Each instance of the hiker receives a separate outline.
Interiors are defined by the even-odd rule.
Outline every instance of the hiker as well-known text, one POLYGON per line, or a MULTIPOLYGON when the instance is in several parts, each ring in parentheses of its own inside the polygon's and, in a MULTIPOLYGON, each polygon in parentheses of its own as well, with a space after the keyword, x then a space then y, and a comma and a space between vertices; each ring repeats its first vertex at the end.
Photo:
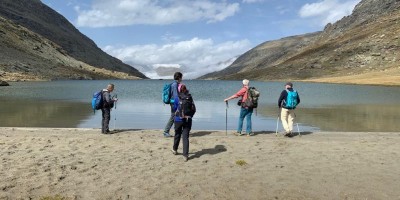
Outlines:
POLYGON ((246 135, 249 136, 255 135, 252 131, 252 125, 251 118, 253 111, 253 107, 249 107, 244 104, 248 98, 249 80, 245 79, 241 82, 243 83, 243 87, 235 94, 223 100, 226 102, 232 99, 238 98, 241 97, 241 100, 239 100, 238 105, 241 106, 240 114, 239 116, 238 127, 236 135, 240 136, 245 135, 242 131, 243 123, 244 118, 246 118, 246 135))
POLYGON ((191 129, 192 125, 192 118, 196 110, 192 97, 185 85, 181 85, 178 97, 175 98, 173 106, 174 116, 175 131, 174 142, 172 151, 174 155, 178 155, 177 150, 178 149, 181 137, 182 137, 183 147, 183 152, 184 162, 188 161, 189 143, 189 133, 191 129))
POLYGON ((293 89, 293 85, 290 81, 285 84, 285 90, 282 91, 279 98, 278 102, 278 106, 280 109, 280 115, 283 127, 284 127, 285 131, 285 136, 288 137, 292 137, 293 123, 294 119, 296 115, 295 115, 294 111, 296 107, 300 102, 300 98, 296 90, 293 89))
POLYGON ((102 90, 103 100, 103 104, 101 108, 102 112, 102 133, 104 134, 108 134, 110 133, 109 126, 111 108, 114 107, 114 102, 117 102, 118 99, 116 98, 111 98, 111 94, 109 93, 113 92, 114 88, 114 84, 108 84, 107 88, 102 90))
POLYGON ((174 81, 171 85, 171 103, 170 101, 171 114, 169 119, 164 129, 164 134, 163 132, 164 137, 174 137, 169 133, 171 128, 174 123, 174 118, 175 114, 173 110, 173 100, 178 97, 178 88, 182 80, 183 76, 181 72, 175 72, 174 77, 174 81))

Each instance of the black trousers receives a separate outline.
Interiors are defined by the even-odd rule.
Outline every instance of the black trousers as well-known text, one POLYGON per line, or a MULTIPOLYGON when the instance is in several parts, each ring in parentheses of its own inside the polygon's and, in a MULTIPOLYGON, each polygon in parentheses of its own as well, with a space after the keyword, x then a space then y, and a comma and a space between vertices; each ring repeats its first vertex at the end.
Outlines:
POLYGON ((101 109, 102 111, 102 133, 105 133, 109 131, 109 126, 110 116, 111 118, 110 113, 111 109, 109 108, 103 108, 101 109))
POLYGON ((190 118, 188 119, 183 119, 183 122, 175 122, 175 130, 174 141, 173 150, 177 151, 176 150, 178 149, 181 137, 182 135, 183 149, 183 156, 188 156, 189 148, 189 133, 191 129, 192 123, 192 119, 190 118))

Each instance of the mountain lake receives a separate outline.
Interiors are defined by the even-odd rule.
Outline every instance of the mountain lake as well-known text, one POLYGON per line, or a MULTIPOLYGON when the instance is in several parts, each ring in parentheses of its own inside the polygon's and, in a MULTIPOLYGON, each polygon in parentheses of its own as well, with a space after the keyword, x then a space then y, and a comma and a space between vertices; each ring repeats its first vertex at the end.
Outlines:
MULTIPOLYGON (((170 107, 162 103, 161 94, 164 84, 173 82, 170 80, 69 80, 65 81, 37 82, 11 82, 9 87, 0 87, 0 127, 47 127, 80 128, 101 128, 101 110, 93 112, 91 105, 92 94, 106 87, 108 83, 115 83, 115 89, 113 93, 118 95, 117 107, 113 109, 111 114, 110 129, 163 129, 170 115, 170 107)), ((296 110, 295 131, 298 127, 301 132, 325 131, 370 132, 400 132, 400 87, 355 85, 294 82, 294 89, 299 92, 301 102, 296 110)), ((231 100, 227 109, 224 99, 234 94, 242 87, 242 81, 198 80, 183 80, 193 96, 197 109, 193 122, 193 130, 225 130, 227 122, 228 130, 232 131, 236 130, 239 113, 238 99, 231 100)), ((268 132, 275 132, 277 123, 279 110, 277 103, 279 95, 284 88, 284 82, 268 82, 250 81, 250 86, 256 87, 261 93, 257 110, 252 117, 253 131, 268 132)), ((282 131, 281 122, 278 129, 282 131)))

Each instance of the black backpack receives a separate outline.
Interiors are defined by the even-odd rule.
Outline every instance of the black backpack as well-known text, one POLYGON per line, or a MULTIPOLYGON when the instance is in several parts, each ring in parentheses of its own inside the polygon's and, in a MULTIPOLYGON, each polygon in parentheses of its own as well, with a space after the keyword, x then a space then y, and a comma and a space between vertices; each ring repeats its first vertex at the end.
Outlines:
POLYGON ((179 96, 179 106, 177 112, 178 115, 183 118, 183 117, 188 116, 193 117, 196 111, 196 107, 195 105, 192 97, 191 94, 187 93, 180 93, 179 96))

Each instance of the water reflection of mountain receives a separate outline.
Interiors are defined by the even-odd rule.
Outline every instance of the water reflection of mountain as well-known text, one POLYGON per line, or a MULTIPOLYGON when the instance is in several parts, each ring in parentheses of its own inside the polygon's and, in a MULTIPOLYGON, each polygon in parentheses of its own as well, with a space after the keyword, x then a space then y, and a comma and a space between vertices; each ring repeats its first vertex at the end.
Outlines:
MULTIPOLYGON (((397 105, 341 105, 339 106, 320 107, 310 108, 305 108, 299 107, 296 111, 298 122, 304 124, 317 127, 324 131, 355 131, 388 132, 396 132, 400 131, 400 114, 400 107, 397 105)), ((271 116, 277 116, 278 110, 279 109, 269 106, 259 109, 260 113, 271 116)))
POLYGON ((48 101, 17 100, 6 100, 2 99, 0 105, 0 126, 3 127, 67 127, 65 128, 76 127, 83 120, 88 118, 92 113, 89 104, 77 102, 48 101))

